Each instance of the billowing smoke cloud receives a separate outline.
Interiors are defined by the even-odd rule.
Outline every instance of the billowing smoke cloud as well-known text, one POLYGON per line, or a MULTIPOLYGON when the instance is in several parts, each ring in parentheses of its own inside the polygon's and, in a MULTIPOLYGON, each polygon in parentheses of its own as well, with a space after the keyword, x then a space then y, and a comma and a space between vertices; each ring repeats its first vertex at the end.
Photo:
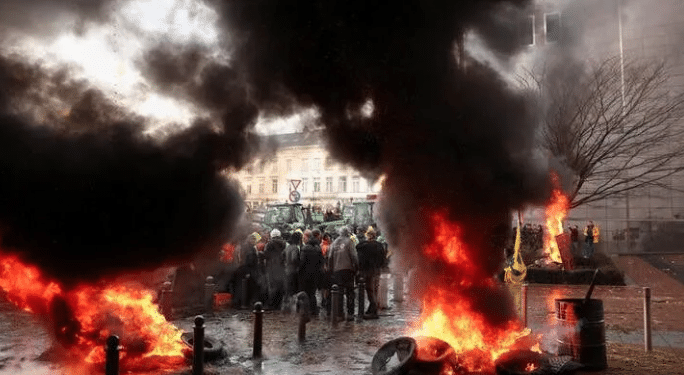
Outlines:
MULTIPOLYGON (((384 228, 394 248, 406 258, 420 258, 418 249, 436 235, 429 219, 437 210, 460 224, 471 258, 489 275, 498 269, 512 210, 541 199, 549 192, 547 172, 534 164, 535 119, 525 98, 509 88, 492 69, 458 53, 464 32, 478 32, 487 46, 502 56, 515 53, 519 44, 510 29, 527 0, 369 2, 360 0, 291 2, 270 0, 204 0, 217 10, 223 31, 225 61, 206 48, 162 43, 143 56, 139 64, 151 86, 192 103, 208 114, 188 130, 162 143, 150 142, 134 131, 140 121, 126 117, 123 124, 108 119, 98 132, 69 132, 65 135, 25 124, 18 116, 3 114, 8 149, 1 172, 11 178, 4 184, 6 241, 20 248, 47 249, 44 255, 32 257, 90 266, 94 270, 109 265, 100 254, 116 254, 121 263, 144 264, 148 254, 168 253, 170 257, 210 245, 237 215, 232 193, 216 175, 216 168, 240 166, 249 159, 254 140, 249 133, 258 115, 285 115, 306 107, 318 109, 332 156, 373 176, 385 175, 383 206, 384 228), (75 254, 90 252, 89 263, 75 254)), ((84 110, 95 107, 99 95, 78 90, 84 110)), ((486 310, 501 310, 501 304, 487 304, 492 295, 483 295, 474 303, 486 310)), ((509 319, 508 310, 487 315, 493 319, 509 319)), ((82 122, 98 123, 84 115, 82 122)), ((82 110, 86 115, 103 111, 82 110)))
POLYGON ((23 32, 29 31, 33 33, 41 34, 46 37, 54 36, 55 28, 61 28, 65 26, 80 27, 89 22, 101 22, 106 20, 113 7, 120 0, 30 0, 26 1, 20 0, 3 0, 0 4, 0 35, 5 31, 17 30, 23 32))
POLYGON ((164 262, 185 261, 199 254, 215 256, 219 247, 231 234, 243 210, 243 204, 237 189, 219 173, 220 168, 242 166, 257 138, 240 132, 253 126, 257 113, 236 105, 224 114, 231 131, 222 131, 209 119, 199 120, 187 130, 174 133, 161 141, 143 135, 144 119, 129 113, 83 82, 70 81, 66 71, 53 72, 9 58, 0 59, 0 249, 20 253, 24 259, 64 282, 91 281, 128 271, 155 268, 164 262), (36 106, 49 97, 52 101, 36 106))
MULTIPOLYGON (((491 275, 500 267, 502 250, 511 222, 510 211, 532 201, 541 201, 549 189, 547 172, 534 164, 535 119, 528 102, 512 90, 488 67, 458 55, 457 45, 466 31, 477 31, 488 46, 500 54, 513 54, 518 45, 509 33, 501 33, 501 25, 517 25, 515 7, 525 7, 526 1, 434 1, 384 2, 348 1, 340 2, 218 1, 212 2, 218 7, 232 54, 231 62, 244 76, 252 98, 261 107, 287 108, 294 97, 299 105, 316 107, 320 111, 331 153, 336 157, 376 176, 384 172, 384 227, 393 245, 407 258, 420 258, 418 249, 436 235, 429 219, 436 212, 443 212, 463 228, 463 238, 474 262, 491 275), (373 113, 368 116, 360 109, 372 102, 373 113)), ((484 295, 476 304, 486 310, 491 295, 484 295)), ((508 312, 500 311, 487 316, 509 319, 508 312)), ((500 309, 501 305, 489 303, 489 310, 500 309)))

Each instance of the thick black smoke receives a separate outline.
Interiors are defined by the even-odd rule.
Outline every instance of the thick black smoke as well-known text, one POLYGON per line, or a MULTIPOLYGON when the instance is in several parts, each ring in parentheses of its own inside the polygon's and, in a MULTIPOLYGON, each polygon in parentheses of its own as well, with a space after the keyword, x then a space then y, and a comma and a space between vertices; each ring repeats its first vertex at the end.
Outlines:
MULTIPOLYGON (((499 54, 513 54, 519 45, 509 31, 519 22, 513 9, 527 6, 524 0, 498 1, 335 1, 217 0, 212 2, 219 10, 233 66, 243 75, 253 101, 266 108, 292 106, 292 97, 299 105, 319 108, 332 155, 362 170, 386 176, 383 192, 384 225, 392 243, 406 257, 416 257, 421 246, 435 235, 430 219, 435 212, 442 212, 462 226, 464 240, 471 250, 474 261, 493 275, 502 262, 502 251, 511 221, 511 211, 533 201, 541 201, 549 192, 547 172, 534 164, 535 119, 528 102, 505 84, 492 69, 457 53, 465 32, 477 31, 489 47, 499 54), (373 114, 367 117, 360 108, 372 102, 373 114)), ((502 304, 487 302, 502 296, 483 295, 475 304, 486 310, 499 310, 502 304)), ((510 316, 505 310, 487 315, 505 320, 510 316)))
POLYGON ((194 126, 158 141, 143 135, 144 121, 107 100, 103 94, 81 82, 71 82, 62 72, 52 72, 2 56, 0 63, 0 248, 4 251, 18 252, 26 260, 64 282, 92 281, 130 271, 156 268, 164 262, 185 261, 199 254, 215 256, 221 244, 228 239, 244 208, 237 188, 218 172, 226 166, 240 167, 256 138, 240 131, 252 126, 256 113, 248 109, 240 111, 237 105, 225 112, 225 122, 231 122, 231 132, 222 132, 206 120, 198 120, 194 126), (31 99, 40 102, 45 95, 54 99, 39 107, 31 99))

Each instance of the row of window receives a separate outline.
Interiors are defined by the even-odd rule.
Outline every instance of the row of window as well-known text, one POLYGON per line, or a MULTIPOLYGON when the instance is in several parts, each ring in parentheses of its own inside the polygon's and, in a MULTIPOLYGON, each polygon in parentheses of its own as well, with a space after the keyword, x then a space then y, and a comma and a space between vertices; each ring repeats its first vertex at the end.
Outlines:
MULTIPOLYGON (((548 13, 544 15, 544 29, 545 43, 555 43, 560 41, 561 37, 561 18, 560 13, 548 13)), ((520 29, 520 40, 523 45, 532 45, 537 44, 536 39, 535 24, 536 22, 535 15, 530 15, 523 20, 520 29)))
MULTIPOLYGON (((278 173, 278 159, 273 159, 268 162, 261 162, 254 166, 250 166, 246 169, 248 174, 264 174, 267 166, 267 164, 270 168, 270 173, 273 174, 278 173)), ((322 159, 320 158, 312 158, 314 159, 302 158, 300 165, 300 172, 308 172, 310 169, 310 160, 311 162, 311 171, 320 171, 322 159)), ((334 162, 330 157, 326 157, 324 160, 323 166, 326 171, 332 170, 334 162)), ((285 168, 287 173, 294 171, 294 159, 285 159, 285 168)))
MULTIPOLYGON (((325 193, 347 193, 348 191, 347 176, 343 176, 338 178, 338 187, 337 191, 334 190, 333 177, 325 177, 325 193)), ((358 193, 362 192, 360 178, 356 176, 351 179, 351 193, 358 193)), ((312 179, 313 187, 312 192, 321 192, 321 177, 315 177, 312 179)), ((309 178, 302 178, 299 188, 303 193, 309 192, 309 178)), ((278 178, 272 176, 271 181, 271 189, 270 193, 278 193, 278 178)), ((265 193, 265 181, 261 180, 257 184, 259 194, 265 193)), ((252 183, 248 180, 245 185, 246 194, 252 194, 252 183)), ((367 180, 365 188, 365 192, 369 192, 371 189, 372 182, 367 180)))

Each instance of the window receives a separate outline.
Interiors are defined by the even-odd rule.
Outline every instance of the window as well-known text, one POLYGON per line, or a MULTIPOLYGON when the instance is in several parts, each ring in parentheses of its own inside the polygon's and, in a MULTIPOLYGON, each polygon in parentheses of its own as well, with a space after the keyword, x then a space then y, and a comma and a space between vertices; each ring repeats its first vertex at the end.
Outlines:
POLYGON ((342 176, 344 177, 339 177, 339 181, 338 186, 339 186, 338 191, 342 193, 346 193, 347 191, 347 181, 346 177, 342 176))
POLYGON ((333 188, 333 178, 331 177, 326 177, 326 179, 325 192, 329 192, 328 193, 332 192, 333 188))
POLYGON ((308 164, 308 159, 302 159, 302 164, 301 171, 304 172, 308 172, 309 167, 308 164))
POLYGON ((315 158, 313 164, 313 170, 316 171, 320 171, 321 165, 321 159, 319 158, 315 158))
POLYGON ((254 170, 253 166, 251 165, 249 165, 246 170, 249 175, 253 174, 254 170))
POLYGON ((327 171, 332 169, 333 163, 332 159, 330 157, 326 157, 324 163, 324 169, 327 171))
POLYGON ((247 184, 245 189, 247 194, 250 195, 251 195, 252 191, 252 187, 251 183, 249 183, 247 184))
POLYGON ((320 187, 321 189, 320 182, 320 178, 316 177, 314 178, 313 179, 313 192, 320 192, 320 187))
POLYGON ((277 177, 272 177, 272 193, 277 193, 278 191, 278 181, 277 177))
POLYGON ((288 173, 292 171, 292 159, 286 159, 286 172, 288 172, 288 173))
POLYGON ((520 23, 519 30, 519 38, 522 45, 535 45, 535 34, 534 30, 535 26, 535 19, 533 14, 522 19, 520 23))
POLYGON ((263 180, 261 180, 260 182, 259 180, 258 190, 260 194, 263 194, 265 190, 265 185, 263 180))
POLYGON ((302 192, 306 193, 308 188, 308 178, 302 178, 301 186, 302 192))
POLYGON ((360 178, 356 176, 352 178, 352 192, 355 193, 359 193, 360 191, 360 178))
POLYGON ((265 169, 265 161, 261 161, 258 165, 258 172, 259 174, 263 174, 265 169))
POLYGON ((559 13, 552 13, 550 14, 545 14, 545 34, 547 43, 554 43, 560 41, 561 27, 561 21, 559 13))

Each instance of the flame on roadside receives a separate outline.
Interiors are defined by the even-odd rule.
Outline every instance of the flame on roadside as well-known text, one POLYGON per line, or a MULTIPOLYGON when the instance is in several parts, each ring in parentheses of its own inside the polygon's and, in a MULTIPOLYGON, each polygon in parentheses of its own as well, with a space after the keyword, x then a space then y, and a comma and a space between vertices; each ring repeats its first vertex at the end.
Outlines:
MULTIPOLYGON (((495 280, 471 258, 471 252, 461 240, 462 231, 458 224, 451 222, 442 214, 436 214, 431 218, 435 232, 434 241, 422 249, 426 255, 437 262, 445 264, 453 275, 449 275, 449 281, 441 285, 437 282, 429 286, 423 294, 421 315, 416 328, 410 335, 414 337, 426 336, 438 338, 450 344, 458 356, 460 365, 470 371, 493 371, 494 361, 500 356, 516 347, 522 342, 530 339, 530 330, 523 327, 519 320, 511 320, 502 325, 496 326, 490 324, 486 316, 473 305, 472 297, 473 293, 491 293, 495 295, 501 287, 495 280)), ((502 301, 492 301, 493 305, 502 301)), ((529 343, 528 348, 533 344, 529 343)))
POLYGON ((545 210, 546 222, 546 231, 544 235, 544 253, 551 261, 558 263, 562 263, 559 247, 556 240, 556 236, 563 233, 563 221, 567 215, 570 203, 568 198, 559 187, 559 178, 556 173, 552 173, 551 177, 554 187, 551 200, 545 210))
POLYGON ((66 291, 57 282, 46 279, 37 267, 22 262, 18 256, 0 251, 0 286, 7 300, 20 308, 38 315, 52 326, 54 338, 66 349, 70 361, 82 361, 83 366, 94 365, 101 367, 105 361, 105 342, 110 335, 114 334, 120 337, 120 366, 122 370, 135 371, 147 371, 177 368, 185 362, 184 351, 185 347, 181 339, 182 331, 165 320, 154 301, 154 293, 139 284, 80 285, 66 291))

